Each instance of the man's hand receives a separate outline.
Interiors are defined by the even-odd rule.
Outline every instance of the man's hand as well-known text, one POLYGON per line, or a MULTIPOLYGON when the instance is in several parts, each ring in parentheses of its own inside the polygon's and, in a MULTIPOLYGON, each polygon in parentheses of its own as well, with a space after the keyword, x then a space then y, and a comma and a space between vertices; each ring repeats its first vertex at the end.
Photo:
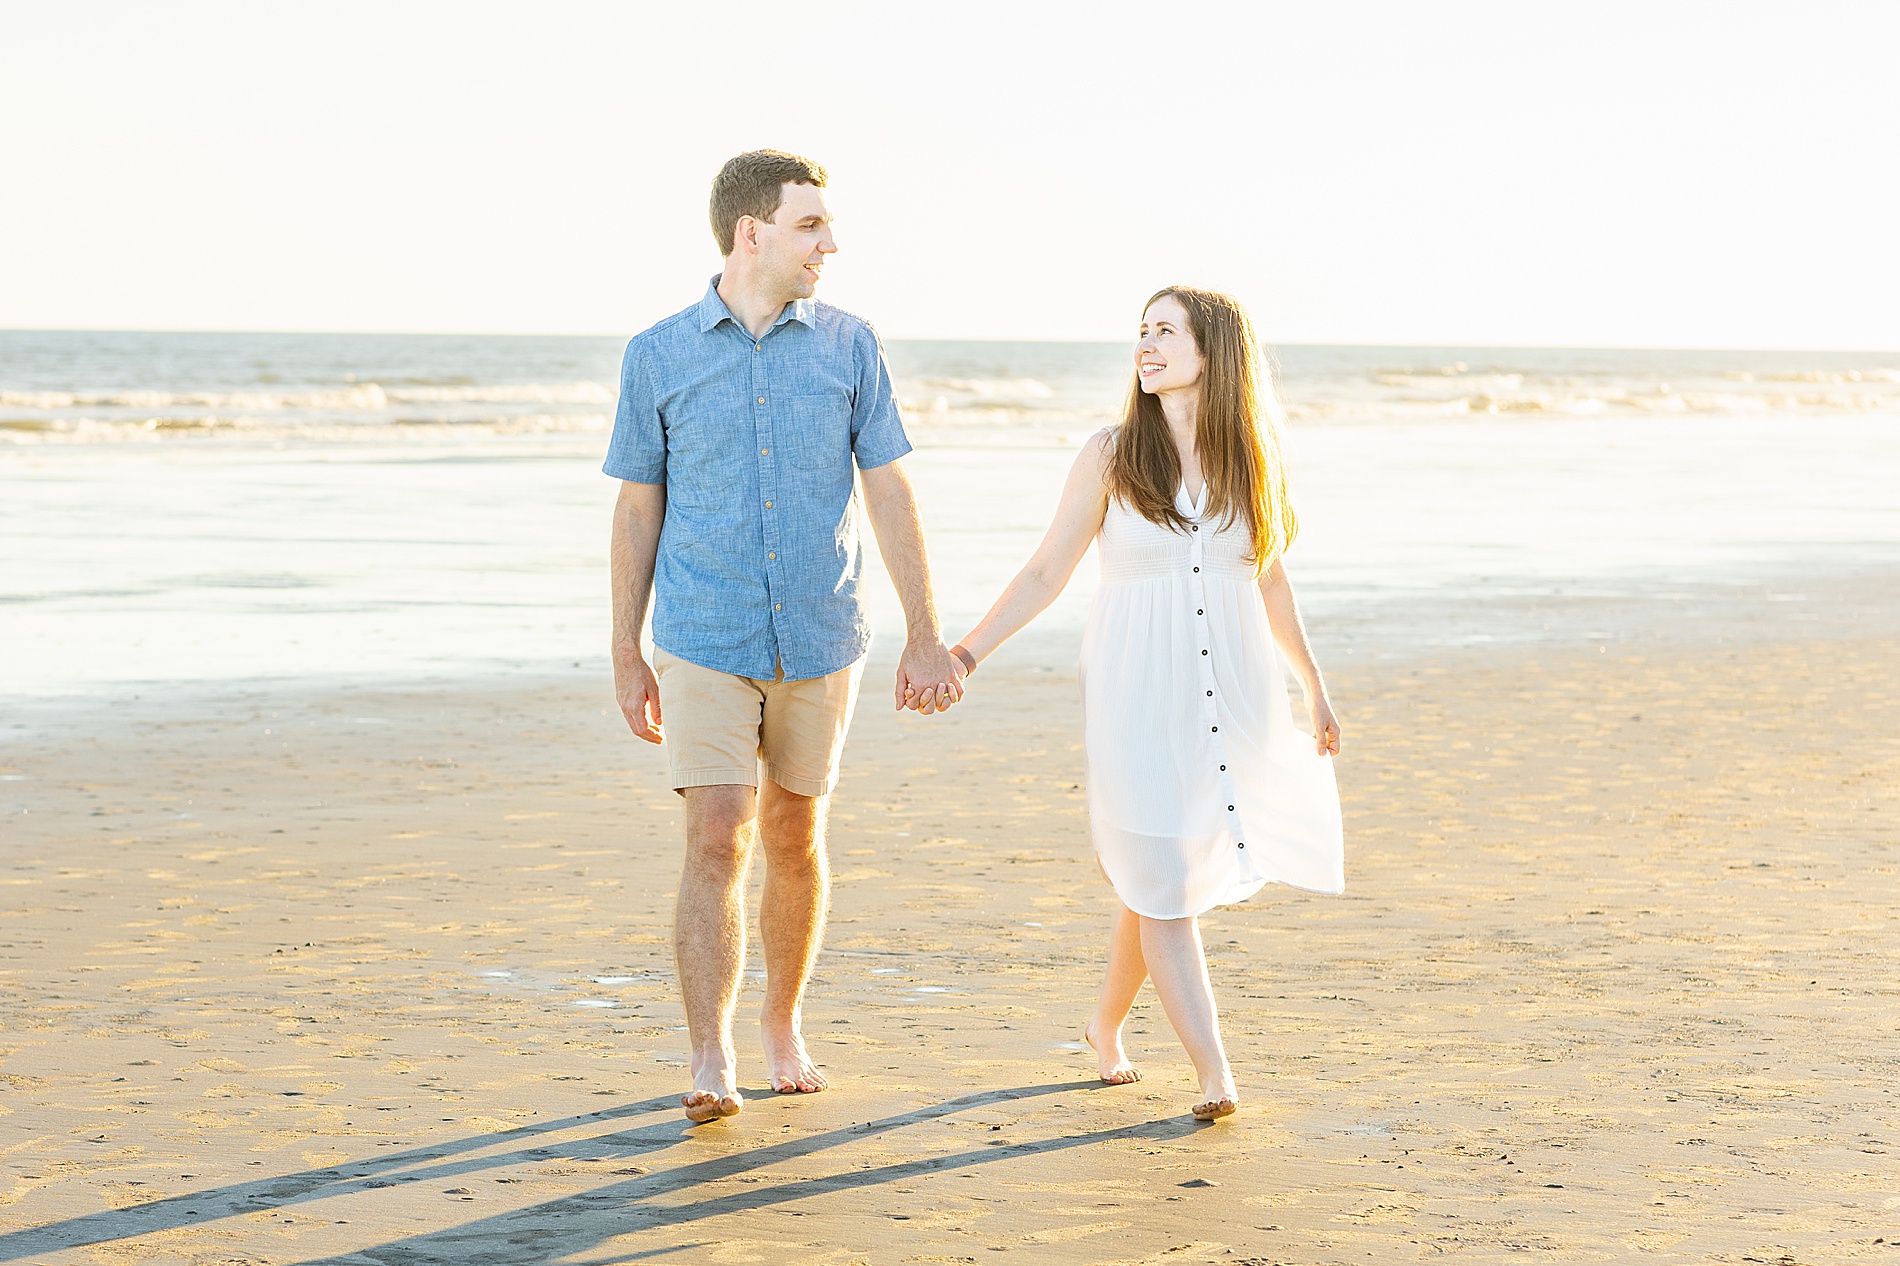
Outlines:
POLYGON ((945 710, 962 697, 965 669, 942 641, 931 591, 921 523, 913 491, 899 460, 861 471, 866 507, 888 572, 903 604, 908 642, 897 670, 894 695, 896 710, 910 708, 926 714, 945 710))
POLYGON ((940 639, 925 643, 908 643, 897 669, 895 687, 896 710, 913 709, 923 714, 945 711, 963 697, 964 665, 940 639))
POLYGON ((656 676, 636 648, 628 654, 616 650, 613 657, 617 700, 622 714, 635 736, 651 743, 658 744, 663 740, 660 696, 656 676))

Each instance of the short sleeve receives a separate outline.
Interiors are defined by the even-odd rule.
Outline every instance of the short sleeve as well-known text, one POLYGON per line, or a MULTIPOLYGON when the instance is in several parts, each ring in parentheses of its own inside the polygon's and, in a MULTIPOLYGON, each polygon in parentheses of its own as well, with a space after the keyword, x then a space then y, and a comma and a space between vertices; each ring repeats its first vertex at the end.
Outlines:
POLYGON ((603 471, 610 476, 624 481, 647 484, 665 483, 666 445, 663 425, 654 396, 646 362, 647 350, 640 339, 629 342, 623 361, 619 398, 614 426, 603 471))
POLYGON ((879 340, 870 326, 860 326, 856 332, 853 349, 857 376, 851 420, 852 447, 857 466, 867 470, 885 465, 908 454, 912 449, 897 407, 890 372, 879 340))

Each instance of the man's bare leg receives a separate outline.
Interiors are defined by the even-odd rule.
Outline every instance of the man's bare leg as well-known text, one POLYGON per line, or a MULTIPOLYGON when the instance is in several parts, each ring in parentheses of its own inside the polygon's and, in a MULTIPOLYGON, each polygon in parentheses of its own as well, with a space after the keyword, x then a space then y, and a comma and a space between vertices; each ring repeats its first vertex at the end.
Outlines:
POLYGON ((828 872, 824 843, 826 797, 809 797, 794 793, 767 779, 760 792, 760 834, 767 861, 760 924, 767 978, 760 1022, 771 1087, 780 1093, 814 1093, 829 1086, 805 1049, 800 1028, 802 997, 820 944, 828 903, 828 872))
POLYGON ((698 1123, 738 1114, 744 1104, 736 1085, 736 1056, 730 1031, 745 957, 744 885, 755 835, 755 792, 747 785, 722 785, 683 789, 686 809, 686 855, 676 904, 675 952, 692 1051, 693 1090, 681 1099, 688 1118, 698 1123))

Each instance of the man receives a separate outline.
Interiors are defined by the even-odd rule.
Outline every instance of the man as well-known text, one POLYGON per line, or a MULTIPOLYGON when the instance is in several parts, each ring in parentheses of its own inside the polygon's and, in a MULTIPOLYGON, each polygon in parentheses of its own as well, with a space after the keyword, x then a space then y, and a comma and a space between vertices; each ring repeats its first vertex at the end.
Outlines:
POLYGON ((895 706, 932 714, 961 699, 965 665, 944 646, 931 595, 920 517, 900 460, 909 450, 879 342, 866 322, 812 299, 826 257, 837 250, 823 196, 824 169, 797 156, 766 150, 734 157, 714 180, 710 218, 725 264, 701 301, 633 338, 624 357, 620 403, 604 472, 622 481, 612 530, 613 658, 619 706, 636 736, 664 741, 672 784, 686 802, 686 856, 676 904, 676 959, 692 1048, 693 1087, 681 1104, 695 1123, 741 1111, 731 1027, 745 954, 744 886, 755 838, 768 866, 760 919, 767 979, 760 1021, 771 1087, 779 1093, 814 1093, 828 1086, 802 1043, 799 1009, 822 933, 828 897, 824 818, 871 633, 862 604, 853 464, 862 477, 865 506, 905 611, 908 633, 895 684, 895 706), (640 632, 653 598, 653 663, 643 658, 640 632))

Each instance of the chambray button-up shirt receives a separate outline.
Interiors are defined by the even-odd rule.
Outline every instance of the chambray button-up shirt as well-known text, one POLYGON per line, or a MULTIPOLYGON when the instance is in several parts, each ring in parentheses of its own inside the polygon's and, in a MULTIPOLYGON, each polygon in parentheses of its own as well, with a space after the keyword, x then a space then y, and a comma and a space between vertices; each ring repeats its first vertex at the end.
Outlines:
POLYGON ((872 632, 859 594, 861 558, 852 466, 872 470, 910 452, 880 344, 868 323, 814 299, 791 303, 756 342, 720 299, 715 276, 703 300, 632 338, 624 356, 618 410, 603 471, 623 481, 666 485, 667 498, 655 572, 654 643, 676 656, 718 671, 770 680, 781 665, 785 680, 817 678, 850 666, 866 652, 872 632))

